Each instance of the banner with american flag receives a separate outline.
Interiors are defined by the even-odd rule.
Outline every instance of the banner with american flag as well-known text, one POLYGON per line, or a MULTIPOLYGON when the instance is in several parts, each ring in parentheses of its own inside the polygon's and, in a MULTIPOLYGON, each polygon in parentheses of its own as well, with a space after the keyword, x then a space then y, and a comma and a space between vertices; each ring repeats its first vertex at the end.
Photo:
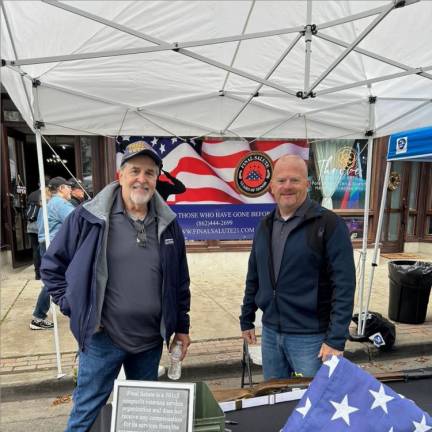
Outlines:
POLYGON ((152 145, 163 160, 163 172, 160 177, 160 182, 171 184, 176 181, 184 185, 180 193, 172 193, 166 197, 167 202, 178 215, 186 240, 229 240, 252 239, 256 225, 261 217, 273 209, 274 200, 268 189, 272 171, 272 166, 282 155, 295 154, 308 161, 309 155, 309 146, 307 140, 257 140, 212 138, 186 139, 173 137, 117 136, 118 165, 125 147, 130 143, 142 140, 152 145))
POLYGON ((412 401, 399 394, 389 387, 383 384, 358 366, 342 357, 331 356, 322 366, 285 425, 282 432, 325 432, 329 431, 336 432, 348 431, 357 432, 423 432, 432 431, 432 417, 420 408, 412 401))

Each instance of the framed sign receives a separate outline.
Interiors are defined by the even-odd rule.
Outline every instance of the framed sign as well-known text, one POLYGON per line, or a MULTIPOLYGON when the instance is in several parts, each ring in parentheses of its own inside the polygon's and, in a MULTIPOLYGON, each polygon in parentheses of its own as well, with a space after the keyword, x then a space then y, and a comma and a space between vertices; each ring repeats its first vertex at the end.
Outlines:
POLYGON ((195 384, 148 381, 116 380, 114 386, 113 408, 111 422, 111 432, 132 432, 155 431, 178 432, 193 432, 194 401, 195 389, 195 384))

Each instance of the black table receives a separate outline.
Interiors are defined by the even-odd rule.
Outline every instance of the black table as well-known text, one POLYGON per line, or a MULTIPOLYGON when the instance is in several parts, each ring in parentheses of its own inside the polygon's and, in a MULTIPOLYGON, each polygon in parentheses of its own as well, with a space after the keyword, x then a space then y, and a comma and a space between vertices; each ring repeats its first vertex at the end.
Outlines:
MULTIPOLYGON (((229 425, 225 426, 233 432, 278 432, 285 424, 289 416, 296 406, 298 401, 294 401, 243 409, 226 413, 226 420, 232 420, 239 424, 229 425)), ((397 392, 414 401, 421 408, 427 412, 432 414, 432 377, 416 379, 405 382, 391 382, 386 384, 397 392)), ((104 407, 99 415, 90 432, 109 432, 111 419, 111 404, 104 407)))

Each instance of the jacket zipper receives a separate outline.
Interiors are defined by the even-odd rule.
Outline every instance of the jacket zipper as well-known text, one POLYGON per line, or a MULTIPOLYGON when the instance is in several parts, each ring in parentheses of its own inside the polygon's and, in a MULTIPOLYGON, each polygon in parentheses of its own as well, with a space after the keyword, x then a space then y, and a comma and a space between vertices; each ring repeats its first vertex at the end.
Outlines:
MULTIPOLYGON (((268 218, 266 222, 267 228, 268 241, 269 249, 269 258, 270 256, 269 268, 271 279, 273 290, 273 299, 278 315, 278 332, 281 333, 281 318, 277 300, 276 291, 276 282, 274 272, 273 260, 272 251, 272 246, 271 239, 273 227, 273 220, 268 218), (270 228, 271 225, 271 230, 270 228)), ((291 232, 299 228, 303 224, 301 223, 295 227, 291 232)), ((273 211, 270 215, 271 219, 275 216, 273 211)), ((303 222, 308 219, 310 218, 306 218, 303 222)))
POLYGON ((85 333, 86 334, 87 329, 90 316, 92 310, 92 306, 91 304, 85 321, 85 322, 81 331, 82 337, 81 335, 82 341, 80 347, 81 351, 84 351, 85 333))
MULTIPOLYGON (((90 305, 87 315, 83 324, 80 331, 81 340, 80 343, 80 350, 84 352, 85 337, 89 321, 93 306, 91 302, 90 305)), ((97 256, 93 265, 93 273, 91 289, 96 290, 96 280, 95 282, 96 276, 96 266, 98 262, 101 251, 99 250, 97 256)), ((104 227, 100 227, 101 231, 104 227)), ((103 232, 102 235, 104 235, 103 232)))

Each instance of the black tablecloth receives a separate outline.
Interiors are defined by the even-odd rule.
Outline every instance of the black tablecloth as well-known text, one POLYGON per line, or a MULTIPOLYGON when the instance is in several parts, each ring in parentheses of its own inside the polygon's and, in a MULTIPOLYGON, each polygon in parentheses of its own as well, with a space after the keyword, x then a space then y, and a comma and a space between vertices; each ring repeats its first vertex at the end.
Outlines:
MULTIPOLYGON (((299 401, 294 401, 250 408, 226 413, 226 419, 234 421, 239 424, 225 426, 233 432, 278 432, 285 424, 289 416, 296 406, 299 401)), ((432 413, 432 378, 428 378, 405 382, 385 383, 397 392, 414 401, 417 405, 428 413, 432 413)), ((90 432, 109 432, 111 419, 111 404, 104 407, 97 419, 90 432)))

